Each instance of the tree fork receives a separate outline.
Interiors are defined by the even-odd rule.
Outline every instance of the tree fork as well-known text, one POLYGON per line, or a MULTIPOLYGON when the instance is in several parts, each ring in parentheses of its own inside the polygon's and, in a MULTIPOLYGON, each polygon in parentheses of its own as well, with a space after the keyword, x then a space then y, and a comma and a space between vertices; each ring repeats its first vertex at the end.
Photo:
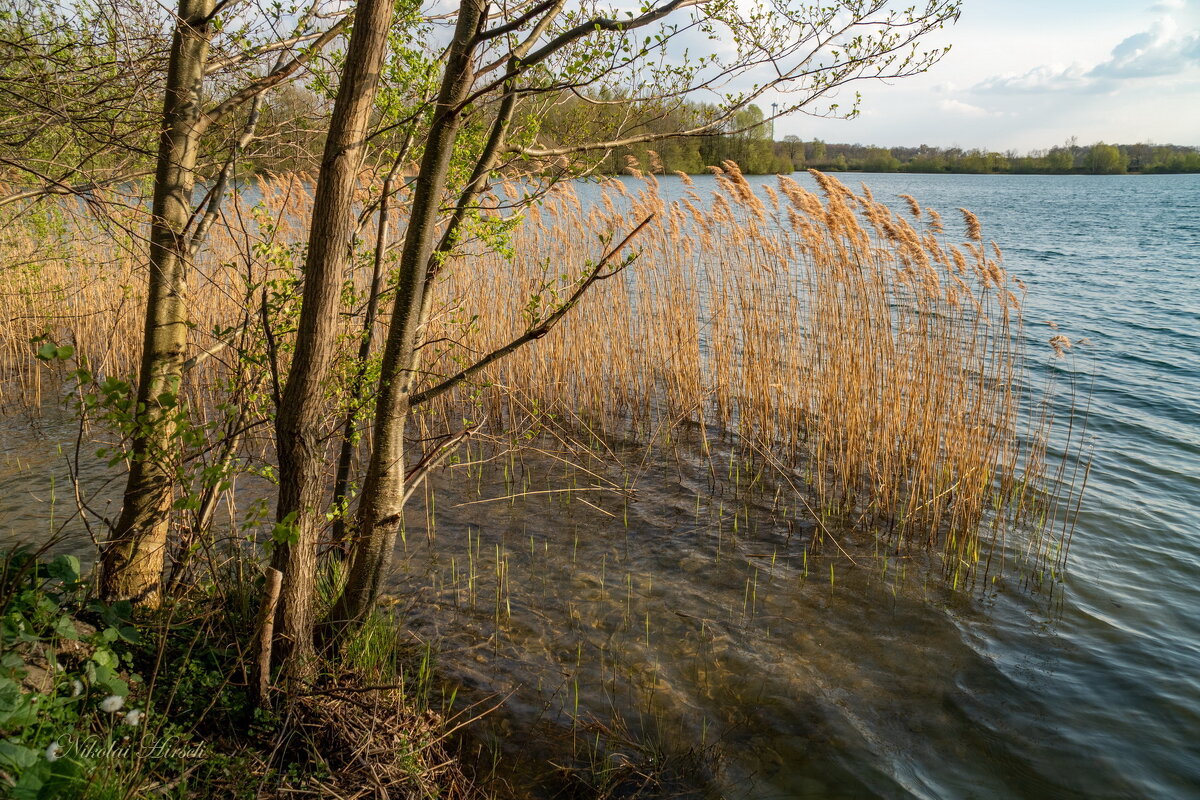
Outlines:
POLYGON ((346 586, 329 617, 334 636, 359 620, 372 608, 399 528, 405 493, 404 430, 409 408, 407 392, 427 286, 427 275, 442 197, 466 99, 474 80, 473 57, 485 16, 484 0, 464 0, 461 5, 419 171, 413 186, 412 206, 399 262, 399 280, 381 368, 383 377, 376 403, 375 428, 372 451, 357 513, 358 536, 352 551, 346 586))
POLYGON ((322 514, 325 436, 322 427, 323 392, 333 360, 333 343, 337 328, 341 279, 348 257, 348 241, 355 224, 352 197, 363 157, 394 7, 392 0, 362 0, 357 10, 315 191, 300 320, 292 364, 275 421, 280 483, 276 519, 290 531, 289 541, 278 543, 271 560, 283 575, 276 633, 286 682, 302 681, 311 671, 314 653, 314 596, 317 562, 317 540, 322 514))

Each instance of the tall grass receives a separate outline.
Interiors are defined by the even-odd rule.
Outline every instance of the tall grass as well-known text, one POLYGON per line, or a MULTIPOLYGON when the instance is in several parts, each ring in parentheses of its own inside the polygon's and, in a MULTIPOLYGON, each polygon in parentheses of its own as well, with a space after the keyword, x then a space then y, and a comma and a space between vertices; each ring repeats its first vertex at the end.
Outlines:
MULTIPOLYGON (((690 188, 678 202, 664 201, 657 177, 556 189, 515 227, 505 248, 470 240, 440 281, 422 356, 429 383, 505 343, 551 311, 613 238, 656 215, 634 244, 642 253, 620 278, 599 283, 559 327, 493 366, 476 383, 435 399, 418 419, 423 432, 482 415, 498 426, 536 413, 558 415, 599 435, 644 437, 669 425, 691 432, 702 454, 710 437, 727 437, 795 490, 798 506, 825 533, 853 528, 874 532, 901 553, 911 546, 941 550, 947 570, 956 574, 977 564, 987 542, 1002 544, 1009 531, 1023 528, 1038 559, 1063 558, 1070 528, 1054 528, 1047 512, 1078 501, 1045 462, 1054 418, 1030 392, 1023 345, 1022 282, 1006 273, 999 247, 985 241, 977 218, 962 210, 962 237, 948 236, 940 215, 907 197, 903 214, 818 172, 816 194, 787 176, 757 192, 731 163, 715 172, 718 188, 707 197, 690 188)), ((30 339, 47 333, 111 375, 133 375, 139 350, 138 313, 145 293, 137 242, 116 243, 112 230, 77 220, 46 236, 11 227, 1 243, 6 265, 0 296, 0 403, 36 406, 47 391, 46 370, 31 357, 30 339)), ((194 408, 213 408, 250 353, 260 354, 264 339, 278 342, 279 369, 286 369, 289 327, 311 199, 308 182, 300 176, 260 182, 258 202, 234 201, 197 266, 190 304, 200 361, 186 382, 194 408), (237 344, 223 351, 213 332, 237 344), (277 319, 268 338, 262 317, 277 319)), ((346 276, 343 375, 348 375, 371 261, 363 256, 346 276)), ((508 184, 482 213, 499 218, 525 187, 508 184)), ((331 422, 351 404, 342 382, 329 388, 331 422)), ((371 245, 369 223, 359 243, 364 254, 371 245)))

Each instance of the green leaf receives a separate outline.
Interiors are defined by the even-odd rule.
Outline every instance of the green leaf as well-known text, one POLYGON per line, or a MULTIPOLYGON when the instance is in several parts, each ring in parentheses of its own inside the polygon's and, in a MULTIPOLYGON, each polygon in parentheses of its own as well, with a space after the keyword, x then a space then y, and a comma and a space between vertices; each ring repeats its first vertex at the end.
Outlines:
POLYGON ((37 751, 29 747, 17 743, 10 739, 8 740, 0 740, 0 765, 22 771, 36 763, 39 755, 37 751))
POLYGON ((40 360, 47 361, 53 360, 57 356, 58 348, 56 345, 47 341, 38 348, 36 355, 40 360))
MULTIPOLYGON (((64 754, 56 761, 50 765, 50 774, 46 781, 48 789, 53 797, 66 796, 72 796, 78 792, 80 786, 84 785, 85 773, 82 764, 75 759, 64 754)), ((44 792, 40 797, 47 797, 44 792)))
MULTIPOLYGON (((112 651, 105 648, 97 648, 91 657, 91 659, 97 666, 112 669, 117 667, 118 663, 118 659, 112 651)), ((103 636, 108 642, 117 639, 117 632, 110 628, 105 630, 105 634, 111 633, 113 637, 103 636)))
POLYGON ((79 638, 75 627, 73 621, 69 615, 62 615, 57 621, 55 625, 54 631, 57 636, 64 639, 75 640, 79 638))
POLYGON ((15 800, 41 800, 45 797, 52 797, 56 795, 44 794, 45 786, 45 779, 48 775, 50 765, 45 762, 35 762, 32 767, 24 772, 12 787, 10 796, 15 800))
POLYGON ((286 515, 284 519, 274 525, 272 532, 272 539, 275 543, 280 544, 294 545, 299 540, 299 529, 295 522, 298 516, 297 512, 293 511, 286 515))
POLYGON ((96 683, 110 694, 122 697, 127 697, 130 690, 127 682, 114 673, 110 673, 98 678, 96 683))
POLYGON ((57 555, 48 566, 47 571, 50 576, 59 580, 66 584, 72 584, 78 581, 80 577, 80 563, 78 557, 71 555, 57 555))
POLYGON ((37 715, 37 707, 31 702, 32 697, 24 693, 18 684, 7 678, 0 678, 0 728, 12 729, 22 727, 36 721, 37 715))
POLYGON ((198 497, 194 495, 188 494, 176 499, 171 506, 176 510, 195 510, 199 508, 200 501, 198 497))

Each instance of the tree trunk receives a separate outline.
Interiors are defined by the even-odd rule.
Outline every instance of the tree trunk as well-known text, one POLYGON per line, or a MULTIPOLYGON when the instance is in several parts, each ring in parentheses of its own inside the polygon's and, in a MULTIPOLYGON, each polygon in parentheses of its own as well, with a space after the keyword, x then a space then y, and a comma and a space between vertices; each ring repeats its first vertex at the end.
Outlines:
POLYGON ((362 0, 358 6, 316 187, 304 279, 304 290, 295 352, 275 424, 280 483, 276 520, 290 524, 291 542, 278 545, 273 555, 273 566, 284 573, 277 630, 287 679, 302 679, 310 673, 313 655, 314 595, 317 561, 317 539, 323 511, 325 453, 322 414, 326 385, 333 359, 342 276, 348 261, 351 234, 355 220, 351 201, 364 153, 367 128, 372 112, 393 12, 393 0, 362 0))
POLYGON ((336 632, 362 619, 375 603, 385 570, 389 564, 402 517, 405 488, 404 432, 409 408, 408 396, 412 389, 415 352, 428 282, 428 272, 447 173, 461 122, 462 106, 474 81, 473 58, 476 37, 484 18, 484 0, 465 0, 460 4, 456 27, 418 176, 414 184, 411 212, 399 262, 399 278, 389 332, 383 356, 381 384, 376 406, 373 447, 357 514, 358 529, 345 588, 329 618, 336 632))
POLYGON ((333 504, 338 514, 334 521, 332 539, 335 544, 343 543, 347 534, 346 507, 349 501, 349 485, 355 446, 354 436, 357 408, 353 404, 358 402, 367 403, 362 397, 365 384, 367 365, 378 314, 380 296, 384 289, 384 259, 388 247, 389 223, 392 197, 396 190, 395 182, 401 166, 408 153, 414 137, 414 124, 410 129, 382 185, 379 205, 372 273, 367 305, 364 312, 363 330, 357 354, 358 366, 348 391, 351 397, 351 408, 347 413, 343 427, 342 442, 335 473, 333 496, 333 504))
POLYGON ((137 391, 137 428, 133 438, 131 467, 118 524, 101 555, 101 596, 106 600, 130 599, 144 605, 157 605, 168 532, 176 447, 172 417, 178 400, 187 336, 185 297, 189 260, 186 228, 190 218, 199 138, 195 128, 200 116, 200 93, 212 30, 210 17, 216 0, 180 0, 169 65, 154 186, 150 237, 149 280, 142 360, 137 391))

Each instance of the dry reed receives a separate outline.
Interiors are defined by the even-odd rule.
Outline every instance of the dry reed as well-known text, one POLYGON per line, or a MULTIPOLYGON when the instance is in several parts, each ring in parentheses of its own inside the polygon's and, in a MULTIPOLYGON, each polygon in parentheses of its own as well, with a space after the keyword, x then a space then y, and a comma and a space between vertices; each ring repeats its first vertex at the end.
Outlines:
MULTIPOLYGON (((760 195, 731 163, 714 170, 718 188, 706 199, 691 189, 678 202, 666 203, 653 173, 636 184, 608 180, 585 205, 571 185, 562 185, 527 213, 503 251, 469 241, 439 283, 422 364, 430 382, 512 339, 553 306, 603 251, 605 235, 622 235, 653 211, 655 220, 636 241, 641 255, 620 279, 603 282, 550 334, 496 364, 475 383, 436 399, 421 417, 423 427, 484 415, 495 424, 525 417, 529 408, 578 420, 593 430, 638 436, 683 419, 705 436, 726 435, 765 457, 805 494, 803 502, 821 522, 874 531, 901 552, 909 545, 941 549, 949 572, 968 570, 981 559, 981 537, 1001 544, 1013 528, 1050 529, 1045 516, 1056 488, 1044 461, 1052 414, 1029 412, 1038 399, 1025 396, 1020 282, 1007 275, 996 247, 985 249, 979 220, 965 209, 966 241, 950 242, 937 212, 904 195, 908 217, 817 172, 818 195, 787 176, 760 195)), ((111 229, 76 219, 36 239, 23 227, 0 242, 7 265, 0 293, 0 403, 36 407, 48 392, 46 368, 32 358, 31 338, 43 334, 71 343, 104 374, 131 376, 136 371, 143 286, 136 241, 117 246, 111 229)), ((221 352, 212 332, 240 331, 238 354, 261 348, 260 306, 283 319, 275 331, 286 370, 287 325, 311 200, 308 181, 298 176, 261 181, 257 205, 234 201, 197 266, 190 303, 196 352, 217 351, 189 373, 187 388, 194 408, 212 408, 246 363, 221 352)), ((342 374, 348 376, 370 260, 360 257, 348 274, 342 374)), ((340 383, 329 388, 331 422, 348 404, 340 383)), ((1038 540, 1030 551, 1047 555, 1054 546, 1038 540)), ((369 249, 372 225, 364 225, 362 250, 369 249)), ((525 189, 508 185, 509 198, 525 189)))

